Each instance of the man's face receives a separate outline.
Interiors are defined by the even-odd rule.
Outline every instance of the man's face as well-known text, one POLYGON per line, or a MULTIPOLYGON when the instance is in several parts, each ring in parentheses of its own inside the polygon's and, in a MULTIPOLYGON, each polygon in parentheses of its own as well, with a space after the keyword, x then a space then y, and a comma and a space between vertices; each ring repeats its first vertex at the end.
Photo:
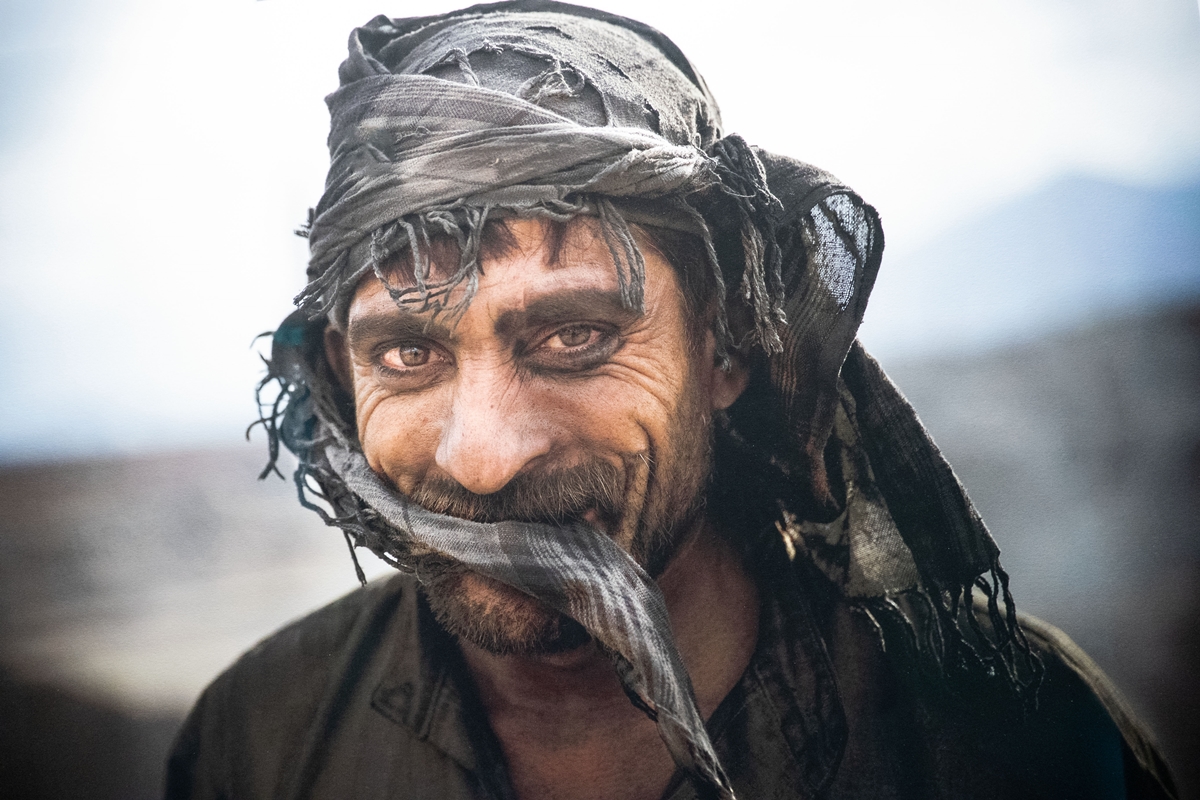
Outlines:
MULTIPOLYGON (((645 240, 645 313, 622 307, 612 257, 594 219, 582 217, 564 226, 560 247, 552 248, 547 222, 513 219, 508 226, 517 244, 504 255, 483 259, 478 292, 457 323, 395 304, 380 281, 372 275, 358 287, 350 307, 345 336, 331 329, 326 340, 329 361, 353 391, 359 438, 370 467, 419 504, 435 511, 486 522, 504 518, 552 522, 585 519, 611 537, 654 575, 663 570, 679 541, 695 527, 710 466, 712 411, 729 406, 744 387, 744 376, 715 367, 712 333, 698 335, 687 313, 674 269, 645 240)), ((432 608, 450 631, 494 652, 550 652, 574 647, 587 639, 580 626, 518 591, 435 558, 420 568, 432 608)), ((395 269, 392 286, 412 281, 395 269)))

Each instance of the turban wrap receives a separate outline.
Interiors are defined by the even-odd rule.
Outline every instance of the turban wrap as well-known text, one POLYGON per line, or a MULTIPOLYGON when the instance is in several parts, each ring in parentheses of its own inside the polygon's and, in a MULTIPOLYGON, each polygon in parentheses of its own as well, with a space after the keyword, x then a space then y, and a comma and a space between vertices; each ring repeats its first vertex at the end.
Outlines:
POLYGON ((441 554, 527 593, 576 620, 610 653, 629 697, 653 719, 674 760, 711 794, 733 797, 695 704, 690 680, 673 642, 662 594, 646 572, 608 537, 582 523, 560 526, 517 522, 479 523, 433 514, 404 498, 369 469, 355 434, 352 406, 338 392, 322 353, 322 331, 341 322, 354 289, 364 275, 376 273, 398 303, 453 316, 471 299, 478 277, 479 236, 490 216, 597 217, 615 265, 624 303, 640 309, 644 265, 628 224, 647 224, 694 234, 705 244, 710 278, 723 300, 716 330, 720 349, 733 342, 724 309, 739 304, 751 321, 739 348, 754 352, 751 384, 730 411, 730 426, 831 513, 822 520, 801 519, 785 508, 778 527, 792 555, 800 549, 871 618, 923 626, 927 648, 939 663, 985 662, 1021 687, 1016 664, 1018 650, 1028 658, 993 540, 910 407, 854 339, 882 255, 883 239, 876 211, 827 173, 722 135, 719 112, 701 77, 674 44, 650 27, 599 11, 542 0, 516 0, 433 17, 393 20, 380 16, 352 33, 337 92, 329 95, 331 163, 324 194, 304 230, 310 241, 309 280, 292 315, 275 331, 267 378, 281 389, 261 414, 270 436, 272 470, 281 441, 299 458, 295 479, 302 502, 345 531, 350 546, 365 546, 402 569, 422 555, 441 554), (451 237, 461 252, 457 270, 433 276, 427 250, 433 236, 451 237), (404 249, 412 258, 416 286, 393 287, 381 267, 404 249), (840 452, 841 496, 831 495, 826 472, 831 437, 840 452), (969 606, 972 587, 982 588, 990 604, 990 625, 981 628, 969 606), (973 646, 958 633, 961 612, 977 635, 973 646), (932 611, 923 617, 912 612, 914 596, 932 611))

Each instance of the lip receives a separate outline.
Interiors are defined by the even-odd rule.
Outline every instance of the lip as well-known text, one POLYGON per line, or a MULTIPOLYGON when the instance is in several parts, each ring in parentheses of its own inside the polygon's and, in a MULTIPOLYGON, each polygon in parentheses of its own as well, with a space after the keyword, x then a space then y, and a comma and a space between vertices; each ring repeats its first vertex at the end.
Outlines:
POLYGON ((591 508, 582 514, 581 519, 602 532, 607 533, 606 528, 597 509, 591 508))

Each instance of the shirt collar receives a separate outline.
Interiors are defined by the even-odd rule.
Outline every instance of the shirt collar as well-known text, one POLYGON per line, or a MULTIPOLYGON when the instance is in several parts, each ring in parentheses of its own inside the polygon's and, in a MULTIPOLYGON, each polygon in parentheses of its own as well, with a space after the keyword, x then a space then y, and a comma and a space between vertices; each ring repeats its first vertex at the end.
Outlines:
POLYGON ((472 699, 463 692, 461 655, 450 637, 438 625, 419 591, 412 591, 398 610, 401 619, 397 621, 389 665, 371 695, 372 708, 392 722, 407 728, 421 741, 426 742, 441 751, 468 770, 479 772, 479 762, 471 734, 467 709, 472 699))

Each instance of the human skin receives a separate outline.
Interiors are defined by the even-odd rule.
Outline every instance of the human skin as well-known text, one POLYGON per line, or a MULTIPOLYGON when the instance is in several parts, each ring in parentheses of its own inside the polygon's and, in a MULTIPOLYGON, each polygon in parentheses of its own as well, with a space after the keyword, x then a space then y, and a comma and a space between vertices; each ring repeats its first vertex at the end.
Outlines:
MULTIPOLYGON (((746 386, 745 371, 718 367, 711 330, 698 335, 690 322, 674 270, 652 247, 642 246, 646 267, 644 314, 621 306, 612 258, 593 220, 583 218, 567 225, 556 259, 548 245, 545 222, 513 219, 508 226, 517 246, 502 256, 485 258, 477 294, 455 325, 397 305, 374 275, 356 289, 344 333, 331 328, 326 337, 327 357, 354 396, 359 439, 371 468, 409 496, 433 479, 450 479, 480 496, 498 492, 519 474, 536 474, 598 460, 620 469, 625 482, 621 514, 606 519, 590 512, 583 516, 637 557, 639 531, 693 505, 707 478, 707 438, 715 411, 728 407, 746 386)), ((467 640, 459 643, 507 760, 511 781, 520 797, 660 797, 675 767, 651 722, 623 695, 610 661, 591 642, 566 652, 499 655, 467 640)), ((678 519, 677 551, 659 578, 680 652, 691 675, 702 713, 706 718, 742 675, 757 637, 758 593, 737 557, 701 515, 678 519)), ((520 636, 553 611, 511 588, 468 572, 454 583, 454 602, 477 616, 485 613, 520 636)))

